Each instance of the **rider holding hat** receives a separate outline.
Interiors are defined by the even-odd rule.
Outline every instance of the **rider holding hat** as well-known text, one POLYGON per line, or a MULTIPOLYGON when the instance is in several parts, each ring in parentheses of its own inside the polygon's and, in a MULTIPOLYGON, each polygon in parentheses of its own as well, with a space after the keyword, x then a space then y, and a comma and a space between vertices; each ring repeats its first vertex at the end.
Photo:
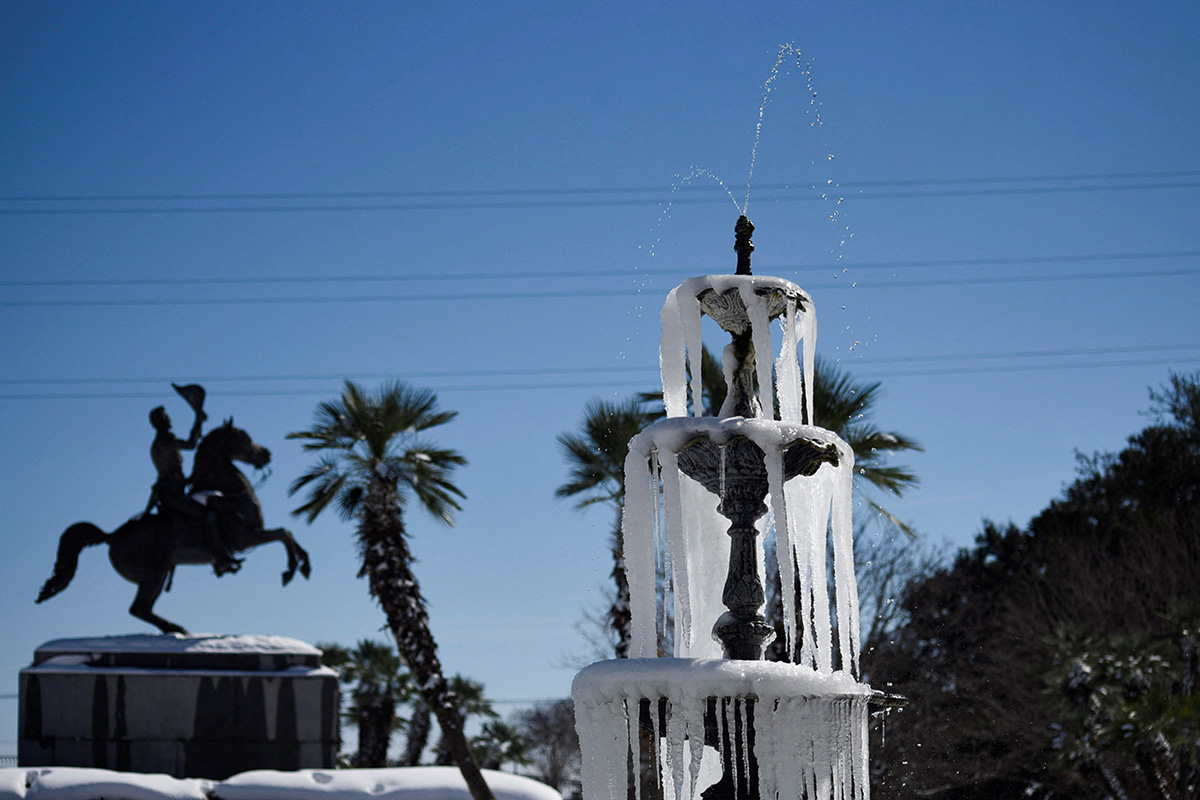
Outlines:
POLYGON ((198 524, 203 533, 204 543, 214 556, 214 571, 218 576, 239 570, 241 559, 235 559, 222 538, 217 525, 217 516, 213 511, 187 494, 187 480, 183 471, 182 450, 193 450, 200 440, 201 426, 207 416, 202 409, 204 390, 198 385, 179 386, 172 383, 173 388, 190 404, 197 415, 187 440, 181 440, 173 434, 170 420, 163 406, 158 406, 150 412, 149 419, 156 432, 149 452, 158 476, 147 507, 147 513, 157 505, 162 513, 188 520, 198 524))

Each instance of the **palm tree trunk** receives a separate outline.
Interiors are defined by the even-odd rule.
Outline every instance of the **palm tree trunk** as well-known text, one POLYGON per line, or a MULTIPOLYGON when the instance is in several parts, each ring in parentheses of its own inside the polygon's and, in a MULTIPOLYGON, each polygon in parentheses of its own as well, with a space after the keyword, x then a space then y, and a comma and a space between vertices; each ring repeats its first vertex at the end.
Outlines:
POLYGON ((431 719, 429 707, 421 697, 415 703, 409 724, 406 748, 401 760, 402 766, 418 766, 422 755, 427 745, 429 736, 431 719))
POLYGON ((437 719, 448 746, 474 800, 495 800, 467 744, 462 718, 443 673, 436 651, 436 644, 429 628, 427 614, 417 581, 411 570, 411 556, 405 539, 399 497, 394 486, 381 477, 371 480, 360 515, 359 538, 362 560, 361 577, 368 577, 371 594, 380 602, 400 653, 413 676, 429 709, 437 719))
POLYGON ((360 698, 358 716, 359 740, 359 749, 355 762, 355 766, 364 768, 381 767, 387 766, 387 753, 395 718, 395 700, 385 695, 378 695, 368 698, 360 698))
POLYGON ((627 658, 631 639, 631 621, 630 592, 625 565, 621 510, 618 508, 616 523, 612 537, 612 553, 614 565, 611 575, 616 585, 617 592, 608 614, 610 626, 617 635, 616 658, 627 658))

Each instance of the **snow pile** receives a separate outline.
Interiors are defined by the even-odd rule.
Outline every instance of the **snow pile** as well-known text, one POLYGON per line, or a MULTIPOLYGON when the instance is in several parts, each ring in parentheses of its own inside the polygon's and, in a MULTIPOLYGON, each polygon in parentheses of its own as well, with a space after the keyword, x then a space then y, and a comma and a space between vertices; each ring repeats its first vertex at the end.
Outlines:
MULTIPOLYGON (((49 768, 0 768, 0 800, 193 800, 409 800, 472 800, 460 773, 455 767, 424 767, 348 770, 252 771, 236 775, 223 782, 85 768, 53 767, 49 768)), ((485 779, 497 800, 562 800, 561 795, 551 787, 529 778, 483 769, 485 779)))
MULTIPOLYGON (((370 797, 379 800, 470 800, 470 794, 457 767, 411 767, 344 770, 302 770, 294 772, 252 771, 234 776, 214 787, 214 796, 220 800, 365 800, 370 797)), ((484 777, 497 800, 562 800, 561 795, 554 789, 533 779, 492 770, 482 770, 484 777)))
POLYGON ((202 779, 180 779, 160 774, 121 773, 103 769, 63 767, 19 768, 0 769, 0 800, 116 800, 206 800, 216 782, 202 779))

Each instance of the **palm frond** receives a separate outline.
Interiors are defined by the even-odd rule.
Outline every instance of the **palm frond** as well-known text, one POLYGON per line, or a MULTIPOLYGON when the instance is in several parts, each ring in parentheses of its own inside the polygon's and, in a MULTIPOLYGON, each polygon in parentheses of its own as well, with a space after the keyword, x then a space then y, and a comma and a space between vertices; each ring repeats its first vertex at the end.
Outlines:
POLYGON ((458 412, 437 410, 437 396, 427 389, 416 389, 397 381, 387 382, 373 392, 347 379, 338 399, 318 403, 312 429, 289 434, 289 438, 303 440, 305 450, 327 452, 316 467, 294 482, 292 492, 312 484, 308 502, 293 513, 306 515, 310 521, 336 499, 340 516, 350 518, 359 512, 368 484, 381 478, 395 483, 403 501, 407 487, 435 518, 451 524, 454 511, 462 509, 456 499, 465 496, 451 480, 454 469, 468 463, 460 453, 416 440, 416 434, 451 421, 458 412))

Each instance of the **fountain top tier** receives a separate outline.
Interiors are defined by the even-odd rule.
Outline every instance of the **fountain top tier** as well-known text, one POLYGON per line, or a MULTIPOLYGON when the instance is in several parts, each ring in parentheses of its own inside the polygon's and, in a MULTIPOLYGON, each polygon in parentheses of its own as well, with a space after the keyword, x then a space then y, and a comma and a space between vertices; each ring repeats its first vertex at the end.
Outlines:
POLYGON ((717 416, 775 417, 778 397, 780 420, 806 422, 812 419, 811 396, 801 402, 802 385, 811 383, 812 355, 816 319, 811 297, 798 286, 781 278, 752 276, 750 265, 752 223, 743 215, 735 228, 738 273, 731 275, 710 275, 686 280, 670 292, 662 310, 662 339, 660 359, 667 417, 687 415, 687 374, 690 368, 692 415, 703 416, 700 356, 702 351, 701 318, 708 315, 733 339, 723 352, 722 365, 728 387, 727 398, 717 416), (771 350, 770 324, 774 319, 782 319, 786 338, 781 355, 794 354, 801 339, 807 344, 803 375, 798 371, 795 356, 777 362, 774 375, 769 357, 771 350))
POLYGON ((762 580, 764 515, 772 509, 785 603, 786 652, 826 673, 838 662, 849 671, 857 658, 854 624, 839 626, 841 659, 831 655, 828 593, 825 588, 825 534, 832 510, 838 577, 838 619, 858 619, 852 567, 843 562, 849 538, 849 484, 854 454, 835 434, 811 425, 816 315, 810 295, 788 280, 751 275, 750 262, 752 224, 743 215, 735 227, 738 274, 690 278, 671 291, 663 307, 660 361, 667 419, 650 426, 632 439, 626 467, 626 500, 623 524, 633 620, 631 655, 650 656, 659 653, 659 639, 671 639, 660 631, 654 583, 654 553, 665 554, 674 595, 674 652, 676 656, 760 660, 776 633, 764 618, 765 593, 762 580), (721 358, 727 392, 717 416, 704 416, 702 369, 702 318, 708 316, 732 337, 721 358), (793 577, 802 581, 803 612, 794 611, 793 577), (773 360, 772 322, 781 328, 779 355, 773 360), (811 478, 797 494, 796 478, 811 478), (721 545, 721 532, 728 534, 730 546, 721 545))

